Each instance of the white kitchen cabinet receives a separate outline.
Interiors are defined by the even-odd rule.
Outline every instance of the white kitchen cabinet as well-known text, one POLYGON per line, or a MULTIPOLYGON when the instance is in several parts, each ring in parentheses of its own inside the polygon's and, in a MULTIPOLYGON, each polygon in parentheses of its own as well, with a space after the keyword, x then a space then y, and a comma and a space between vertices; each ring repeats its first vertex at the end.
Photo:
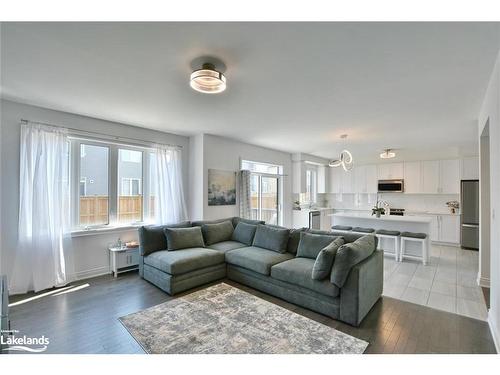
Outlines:
POLYGON ((465 158, 462 160, 461 173, 461 179, 464 180, 478 180, 479 178, 479 169, 480 167, 479 162, 479 158, 477 157, 472 157, 470 158, 465 158))
POLYGON ((328 167, 322 165, 317 167, 317 193, 326 193, 328 192, 327 181, 327 177, 328 167))
POLYGON ((423 161, 421 166, 422 176, 422 187, 421 192, 428 194, 438 194, 440 185, 440 165, 439 161, 423 161))
POLYGON ((440 178, 439 179, 440 184, 439 189, 439 193, 446 194, 460 194, 460 161, 457 159, 453 159, 451 160, 440 160, 439 163, 440 178))
POLYGON ((439 225, 439 241, 442 242, 457 244, 460 242, 460 236, 459 232, 460 226, 460 217, 457 215, 438 215, 439 225))
POLYGON ((404 175, 404 170, 403 163, 388 163, 386 164, 380 164, 377 166, 378 172, 377 171, 378 179, 381 180, 402 179, 404 175))
POLYGON ((354 193, 354 184, 353 186, 354 175, 353 171, 345 171, 341 168, 337 168, 341 170, 341 178, 342 184, 341 189, 342 193, 354 193))
POLYGON ((365 171, 366 189, 365 193, 369 193, 372 194, 377 193, 378 189, 377 169, 377 165, 368 165, 366 166, 365 167, 365 171))
POLYGON ((421 162, 418 161, 414 162, 404 162, 404 193, 420 193, 422 189, 422 181, 421 166, 421 162))
POLYGON ((329 168, 329 185, 328 183, 329 192, 333 194, 338 194, 342 193, 342 173, 344 172, 342 168, 329 168))
POLYGON ((357 193, 365 193, 366 191, 366 167, 364 166, 357 166, 353 168, 354 182, 354 192, 357 193))

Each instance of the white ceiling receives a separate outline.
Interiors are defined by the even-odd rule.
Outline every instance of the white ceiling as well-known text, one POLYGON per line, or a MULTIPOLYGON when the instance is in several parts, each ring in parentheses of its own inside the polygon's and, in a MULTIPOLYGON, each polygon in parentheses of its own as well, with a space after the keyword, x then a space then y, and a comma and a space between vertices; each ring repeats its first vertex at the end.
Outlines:
POLYGON ((399 149, 398 159, 449 157, 476 152, 476 119, 500 44, 499 23, 35 23, 4 23, 2 27, 1 86, 3 98, 59 110, 181 134, 210 133, 289 152, 303 152, 330 158, 339 153, 339 135, 349 133, 347 145, 358 161, 376 160, 380 151, 387 147, 399 149), (193 64, 201 56, 216 56, 227 66, 228 89, 220 95, 204 95, 191 90, 187 81, 193 64))

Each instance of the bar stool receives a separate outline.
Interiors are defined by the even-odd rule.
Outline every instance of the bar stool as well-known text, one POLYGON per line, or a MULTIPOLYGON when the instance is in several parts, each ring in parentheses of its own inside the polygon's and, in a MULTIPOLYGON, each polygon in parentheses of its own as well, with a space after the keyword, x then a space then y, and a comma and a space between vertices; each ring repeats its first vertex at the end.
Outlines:
POLYGON ((351 226, 338 225, 334 225, 330 228, 335 231, 345 232, 349 232, 353 229, 352 228, 351 226))
POLYGON ((373 234, 375 231, 375 229, 371 228, 356 227, 352 228, 352 230, 353 233, 362 234, 373 234))
POLYGON ((401 233, 400 256, 400 260, 406 257, 407 258, 422 260, 423 264, 427 266, 428 260, 427 236, 425 233, 403 232, 401 233), (422 257, 411 255, 405 254, 406 246, 406 242, 416 242, 421 244, 422 248, 422 257))
POLYGON ((389 239, 394 241, 394 256, 396 261, 400 261, 400 236, 401 232, 397 231, 381 229, 375 232, 376 237, 379 239, 377 247, 377 249, 380 249, 381 247, 380 243, 380 239, 384 238, 389 239))

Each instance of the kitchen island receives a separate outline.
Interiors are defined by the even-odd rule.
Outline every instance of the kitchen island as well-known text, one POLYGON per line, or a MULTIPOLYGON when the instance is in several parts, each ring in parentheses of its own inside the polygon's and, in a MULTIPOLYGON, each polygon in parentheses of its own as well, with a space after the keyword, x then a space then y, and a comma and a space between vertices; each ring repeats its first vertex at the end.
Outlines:
MULTIPOLYGON (((430 249, 430 238, 432 218, 423 216, 408 216, 382 215, 378 218, 367 213, 355 212, 338 212, 330 215, 332 218, 332 225, 343 225, 355 227, 359 227, 372 228, 376 230, 381 229, 421 233, 425 233, 427 236, 426 240, 428 249, 430 249)), ((421 254, 421 249, 413 244, 409 243, 407 247, 407 253, 410 255, 417 255, 421 254)), ((386 243, 382 238, 381 245, 383 249, 386 243)))

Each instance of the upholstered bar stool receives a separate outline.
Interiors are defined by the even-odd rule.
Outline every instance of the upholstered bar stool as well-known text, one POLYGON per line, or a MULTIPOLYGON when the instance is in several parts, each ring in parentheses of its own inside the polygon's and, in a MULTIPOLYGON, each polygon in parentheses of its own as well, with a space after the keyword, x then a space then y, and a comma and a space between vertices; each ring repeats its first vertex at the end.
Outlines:
POLYGON ((371 228, 355 227, 353 227, 352 230, 353 233, 362 234, 373 234, 375 233, 375 229, 371 228))
MULTIPOLYGON (((394 241, 394 256, 396 261, 400 261, 400 232, 391 230, 380 229, 375 232, 376 237, 379 239, 377 246, 379 250, 381 247, 380 243, 381 243, 380 239, 384 238, 389 239, 394 241)), ((383 252, 386 252, 385 248, 383 252)))
POLYGON ((335 231, 345 232, 349 232, 353 229, 352 228, 351 226, 338 225, 334 225, 330 228, 335 231))
POLYGON ((427 236, 425 233, 403 232, 401 233, 400 256, 400 260, 403 260, 403 258, 408 258, 413 259, 422 260, 423 264, 427 265, 429 257, 428 255, 427 240, 427 236), (420 243, 422 248, 422 257, 418 256, 405 254, 406 248, 406 242, 413 242, 420 243))

